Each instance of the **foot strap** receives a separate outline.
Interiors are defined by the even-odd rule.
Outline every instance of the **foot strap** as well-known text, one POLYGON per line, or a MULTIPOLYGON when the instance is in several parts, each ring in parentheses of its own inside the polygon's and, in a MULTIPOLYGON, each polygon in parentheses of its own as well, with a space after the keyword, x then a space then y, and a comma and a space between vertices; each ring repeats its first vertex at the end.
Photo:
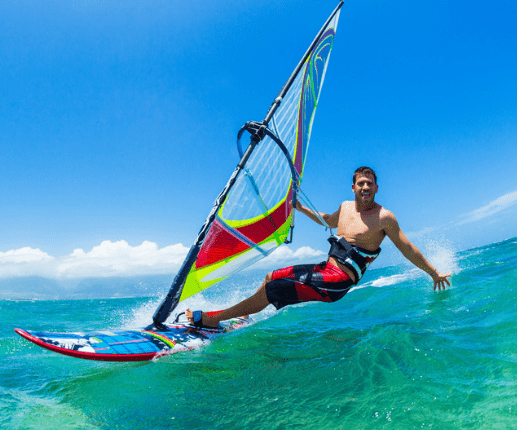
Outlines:
POLYGON ((199 328, 203 328, 202 317, 202 311, 198 310, 200 311, 194 311, 193 314, 193 323, 194 327, 199 328))

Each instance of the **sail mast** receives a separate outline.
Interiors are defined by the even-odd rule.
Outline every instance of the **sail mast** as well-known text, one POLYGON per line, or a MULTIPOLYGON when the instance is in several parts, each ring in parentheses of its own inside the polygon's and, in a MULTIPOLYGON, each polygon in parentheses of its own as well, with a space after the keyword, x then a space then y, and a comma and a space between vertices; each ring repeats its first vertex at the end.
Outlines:
POLYGON ((305 64, 312 54, 329 24, 336 15, 344 2, 341 0, 321 29, 300 61, 272 103, 263 121, 259 123, 255 122, 248 122, 241 130, 238 135, 239 139, 245 129, 251 133, 250 142, 228 182, 217 198, 211 211, 201 229, 183 264, 175 278, 168 293, 159 306, 153 316, 154 325, 159 327, 169 316, 180 301, 186 280, 198 258, 204 241, 228 195, 258 144, 266 136, 272 139, 285 153, 291 167, 293 184, 297 184, 299 175, 294 168, 293 161, 289 157, 281 140, 277 138, 268 128, 269 123, 291 87, 299 75, 305 64))

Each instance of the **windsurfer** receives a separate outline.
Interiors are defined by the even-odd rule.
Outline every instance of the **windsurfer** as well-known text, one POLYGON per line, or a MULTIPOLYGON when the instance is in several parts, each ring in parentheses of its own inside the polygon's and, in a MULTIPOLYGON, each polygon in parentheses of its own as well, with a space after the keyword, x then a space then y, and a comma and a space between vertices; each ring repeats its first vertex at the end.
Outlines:
MULTIPOLYGON (((185 313, 190 322, 198 326, 215 327, 222 321, 259 312, 272 303, 278 310, 287 305, 310 301, 333 302, 343 297, 360 279, 369 265, 380 253, 380 246, 386 235, 410 262, 431 276, 434 284, 434 290, 445 289, 446 284, 450 286, 448 278, 452 275, 439 273, 407 238, 402 231, 394 214, 374 201, 378 189, 376 173, 370 167, 361 167, 354 171, 352 189, 355 196, 354 201, 344 201, 337 211, 332 214, 319 213, 320 217, 332 228, 337 228, 337 235, 329 239, 332 245, 327 262, 315 265, 300 265, 278 270, 267 274, 264 281, 254 295, 226 310, 210 313, 193 312, 188 308, 185 313)), ((319 218, 309 209, 297 202, 296 209, 321 225, 319 218)))

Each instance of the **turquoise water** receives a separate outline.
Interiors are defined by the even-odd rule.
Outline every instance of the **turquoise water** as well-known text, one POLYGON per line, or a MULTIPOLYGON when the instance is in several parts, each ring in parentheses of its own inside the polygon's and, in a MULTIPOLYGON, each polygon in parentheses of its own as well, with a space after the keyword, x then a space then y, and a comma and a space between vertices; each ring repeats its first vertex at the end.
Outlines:
MULTIPOLYGON (((62 356, 33 345, 13 333, 15 327, 38 330, 79 331, 145 325, 159 300, 154 298, 59 301, 0 301, 0 428, 7 429, 407 429, 420 428, 455 429, 504 429, 514 427, 517 420, 517 238, 454 254, 454 274, 451 289, 434 293, 428 278, 406 266, 370 270, 361 285, 335 304, 307 304, 277 312, 268 308, 253 325, 218 339, 207 347, 146 363, 99 363, 62 356)), ((257 278, 239 291, 240 299, 257 287, 257 278)), ((210 309, 211 296, 206 296, 191 304, 210 309)))

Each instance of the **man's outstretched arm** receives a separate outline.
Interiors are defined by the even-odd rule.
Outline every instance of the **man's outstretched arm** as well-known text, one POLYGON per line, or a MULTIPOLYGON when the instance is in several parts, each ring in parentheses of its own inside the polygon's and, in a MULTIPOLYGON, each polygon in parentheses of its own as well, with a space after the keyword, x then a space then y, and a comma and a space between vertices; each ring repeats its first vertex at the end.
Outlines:
POLYGON ((446 284, 450 286, 450 282, 447 278, 451 276, 451 274, 444 274, 437 272, 435 268, 429 263, 415 245, 414 245, 409 241, 400 228, 398 222, 393 214, 388 211, 388 215, 385 216, 382 221, 383 228, 387 235, 406 258, 417 267, 429 274, 432 278, 434 283, 434 290, 439 289, 437 290, 445 289, 446 284))
MULTIPOLYGON (((337 211, 330 215, 322 212, 318 212, 321 218, 326 222, 329 227, 333 228, 337 228, 338 224, 339 215, 340 209, 337 210, 337 211)), ((312 210, 304 206, 298 201, 296 203, 296 209, 304 214, 317 223, 323 225, 320 220, 312 210)), ((290 201, 290 205, 292 208, 292 204, 290 201)))

